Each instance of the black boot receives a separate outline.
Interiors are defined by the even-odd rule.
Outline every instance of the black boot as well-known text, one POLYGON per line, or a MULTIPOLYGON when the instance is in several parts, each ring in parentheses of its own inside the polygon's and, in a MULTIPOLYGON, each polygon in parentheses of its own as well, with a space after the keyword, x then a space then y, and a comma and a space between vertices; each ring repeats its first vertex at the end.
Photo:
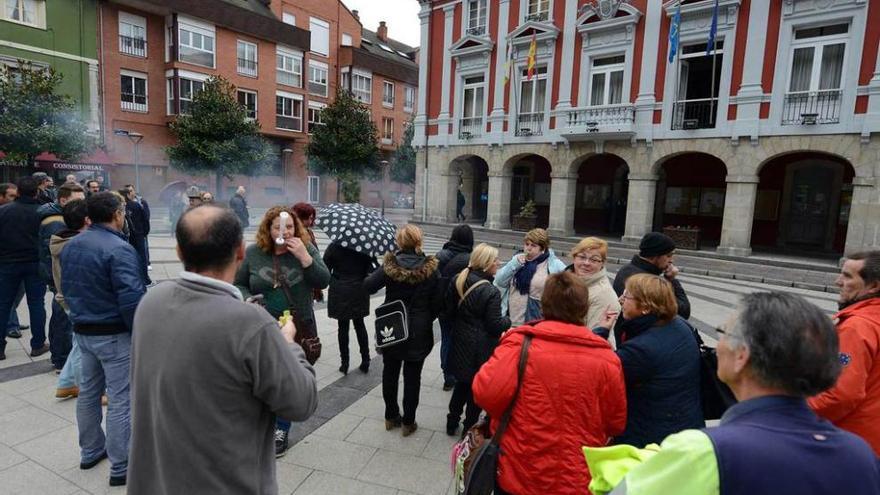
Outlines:
POLYGON ((447 415, 446 430, 447 435, 451 436, 455 436, 457 430, 459 425, 459 418, 451 415, 447 415))
POLYGON ((341 362, 341 366, 339 367, 339 371, 345 375, 347 375, 349 367, 349 363, 347 359, 343 359, 341 362))
POLYGON ((362 357, 362 359, 361 363, 359 367, 360 371, 365 374, 369 372, 370 364, 370 358, 368 357, 362 357))

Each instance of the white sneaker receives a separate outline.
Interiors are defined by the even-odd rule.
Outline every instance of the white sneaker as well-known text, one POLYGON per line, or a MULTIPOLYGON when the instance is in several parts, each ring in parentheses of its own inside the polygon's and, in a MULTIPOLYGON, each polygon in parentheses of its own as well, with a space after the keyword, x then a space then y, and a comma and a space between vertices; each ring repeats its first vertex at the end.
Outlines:
POLYGON ((150 265, 148 265, 147 269, 148 271, 152 271, 152 266, 150 265))

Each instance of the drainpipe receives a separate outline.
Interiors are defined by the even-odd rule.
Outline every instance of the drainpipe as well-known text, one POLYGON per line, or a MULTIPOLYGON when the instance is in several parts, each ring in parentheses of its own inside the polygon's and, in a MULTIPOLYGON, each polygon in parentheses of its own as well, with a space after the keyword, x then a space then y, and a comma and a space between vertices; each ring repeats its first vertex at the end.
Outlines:
POLYGON ((105 50, 103 46, 104 35, 103 28, 103 8, 106 2, 100 1, 97 5, 99 16, 98 22, 99 36, 98 42, 101 46, 98 47, 100 52, 100 59, 98 71, 99 83, 99 88, 98 101, 93 103, 99 107, 99 119, 98 128, 100 144, 102 148, 106 146, 105 133, 105 110, 103 102, 105 93, 104 88, 104 58, 105 50))

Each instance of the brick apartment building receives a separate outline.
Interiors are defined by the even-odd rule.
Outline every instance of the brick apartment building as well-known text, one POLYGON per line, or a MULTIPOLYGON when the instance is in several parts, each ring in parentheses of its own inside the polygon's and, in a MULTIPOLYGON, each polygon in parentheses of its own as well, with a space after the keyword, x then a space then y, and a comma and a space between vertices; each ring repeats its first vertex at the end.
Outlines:
MULTIPOLYGON (((372 98, 364 98, 382 135, 382 124, 392 122, 382 142, 383 153, 389 153, 398 145, 403 126, 415 110, 403 104, 414 101, 418 71, 413 48, 386 39, 387 26, 374 33, 364 30, 357 17, 340 2, 267 0, 193 0, 185 2, 166 0, 112 0, 99 5, 98 33, 103 109, 102 131, 107 154, 115 165, 107 167, 111 184, 139 183, 145 197, 155 199, 165 185, 180 181, 214 190, 214 177, 190 177, 169 167, 164 148, 174 142, 167 125, 178 115, 186 112, 194 94, 210 76, 221 75, 237 87, 239 101, 246 106, 273 148, 275 158, 269 175, 224 180, 223 199, 231 195, 237 185, 246 185, 252 205, 265 205, 306 201, 317 203, 333 202, 337 196, 335 181, 309 174, 306 163, 309 130, 320 123, 320 111, 330 102, 345 73, 369 75, 372 98), (379 56, 370 46, 371 42, 395 50, 379 56), (394 89, 388 100, 381 98, 385 86, 390 83, 394 89)), ((410 194, 402 185, 373 185, 365 182, 362 197, 378 198, 381 190, 410 194)), ((368 90, 360 85, 353 92, 368 90)))

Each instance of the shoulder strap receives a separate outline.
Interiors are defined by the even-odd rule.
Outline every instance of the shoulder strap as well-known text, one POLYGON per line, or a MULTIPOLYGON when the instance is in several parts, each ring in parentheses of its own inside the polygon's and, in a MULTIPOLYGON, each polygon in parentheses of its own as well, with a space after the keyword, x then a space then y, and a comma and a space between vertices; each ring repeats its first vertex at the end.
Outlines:
POLYGON ((500 421, 498 428, 492 438, 492 442, 498 445, 509 423, 513 409, 516 403, 522 386, 523 378, 528 357, 528 352, 532 339, 532 335, 526 335, 522 345, 518 367, 517 386, 513 398, 504 413, 500 421))
POLYGON ((293 315, 294 311, 293 304, 293 299, 289 291, 289 288, 283 274, 280 270, 280 264, 278 255, 273 254, 273 268, 279 284, 284 294, 288 304, 288 308, 293 315))
POLYGON ((458 303, 459 308, 470 293, 476 288, 481 285, 490 283, 486 279, 481 279, 475 283, 465 291, 458 303))

